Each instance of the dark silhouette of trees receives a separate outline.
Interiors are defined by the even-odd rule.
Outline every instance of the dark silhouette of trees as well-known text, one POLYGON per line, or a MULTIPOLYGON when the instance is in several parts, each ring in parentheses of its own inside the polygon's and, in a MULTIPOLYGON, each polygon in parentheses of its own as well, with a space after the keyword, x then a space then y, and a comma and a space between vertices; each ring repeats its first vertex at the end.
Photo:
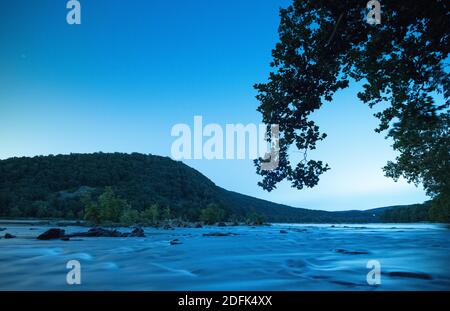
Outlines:
POLYGON ((396 179, 403 177, 416 184, 422 183, 427 193, 439 203, 435 210, 449 209, 450 194, 449 81, 448 65, 450 17, 449 1, 382 1, 381 24, 371 25, 366 22, 367 10, 365 1, 354 0, 342 1, 310 0, 294 0, 292 5, 280 11, 279 41, 273 51, 272 71, 267 82, 255 85, 260 103, 259 109, 266 124, 279 124, 280 136, 280 156, 279 167, 271 171, 261 171, 262 158, 256 161, 257 171, 263 178, 259 185, 271 192, 279 182, 286 179, 297 189, 316 186, 320 176, 330 168, 322 161, 308 158, 308 151, 315 149, 318 142, 326 139, 326 134, 319 131, 319 127, 311 118, 311 114, 327 102, 331 102, 336 91, 347 88, 352 81, 363 81, 363 87, 356 97, 370 107, 383 104, 384 109, 374 115, 381 121, 375 132, 384 132, 393 142, 393 148, 400 153, 394 161, 389 161, 384 168, 386 176, 396 179), (289 153, 293 149, 301 152, 305 155, 297 164, 291 163, 289 153))

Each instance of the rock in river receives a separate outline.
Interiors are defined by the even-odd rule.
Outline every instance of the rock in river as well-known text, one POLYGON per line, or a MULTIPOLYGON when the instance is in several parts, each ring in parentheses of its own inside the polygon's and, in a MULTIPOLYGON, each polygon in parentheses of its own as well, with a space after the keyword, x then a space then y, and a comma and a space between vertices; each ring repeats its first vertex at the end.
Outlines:
POLYGON ((97 227, 89 229, 87 232, 78 232, 66 235, 68 237, 120 237, 125 236, 124 234, 115 229, 111 230, 98 227, 97 227))
POLYGON ((52 228, 41 234, 36 238, 39 240, 44 240, 59 239, 65 236, 65 230, 57 228, 52 228))
POLYGON ((430 280, 432 279, 431 275, 425 273, 419 272, 412 272, 396 271, 392 271, 394 272, 389 272, 388 275, 392 277, 399 277, 408 278, 419 279, 430 280))
POLYGON ((55 228, 50 229, 38 236, 37 239, 41 240, 62 239, 66 241, 73 237, 145 237, 143 229, 138 227, 133 229, 131 232, 123 233, 115 229, 111 230, 98 227, 89 229, 87 232, 77 232, 69 234, 65 234, 65 230, 61 229, 55 228))
POLYGON ((206 233, 202 235, 204 236, 232 236, 237 235, 239 234, 228 232, 209 232, 211 233, 206 233))
POLYGON ((358 255, 369 254, 369 252, 365 251, 351 251, 343 249, 336 249, 335 251, 338 253, 346 254, 351 255, 358 255))
POLYGON ((138 227, 136 227, 129 233, 123 233, 122 232, 121 237, 145 237, 144 230, 142 228, 138 227))
POLYGON ((137 227, 132 230, 131 235, 135 237, 145 237, 144 230, 142 228, 138 227, 137 227))

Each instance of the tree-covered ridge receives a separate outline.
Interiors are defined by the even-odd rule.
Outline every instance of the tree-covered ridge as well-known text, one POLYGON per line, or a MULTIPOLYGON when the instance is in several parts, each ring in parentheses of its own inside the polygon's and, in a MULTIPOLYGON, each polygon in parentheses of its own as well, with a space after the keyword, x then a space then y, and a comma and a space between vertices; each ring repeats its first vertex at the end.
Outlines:
POLYGON ((207 178, 195 170, 179 162, 174 161, 169 158, 150 155, 113 153, 115 154, 97 153, 93 154, 79 154, 14 158, 0 161, 0 217, 44 217, 83 219, 96 223, 103 221, 118 222, 129 222, 143 219, 153 223, 170 217, 191 220, 202 220, 208 223, 225 219, 244 220, 248 218, 258 218, 253 211, 240 208, 233 209, 228 203, 224 190, 216 186, 207 178))
POLYGON ((382 211, 354 211, 332 212, 295 208, 255 198, 220 188, 202 174, 186 165, 168 158, 154 155, 114 153, 95 153, 12 158, 0 161, 0 217, 22 217, 84 219, 94 223, 106 221, 123 223, 144 222, 151 224, 168 219, 179 219, 209 223, 220 221, 248 221, 259 224, 263 221, 280 222, 371 222, 382 221, 382 211))
POLYGON ((0 161, 0 215, 5 216, 48 217, 78 217, 83 205, 81 201, 82 193, 76 196, 69 193, 86 192, 95 197, 99 196, 106 187, 110 186, 119 197, 124 198, 134 209, 141 211, 154 204, 172 207, 176 210, 182 207, 189 213, 188 209, 202 207, 214 201, 217 196, 218 188, 208 179, 195 170, 179 162, 174 161, 166 157, 138 154, 102 153, 82 154, 39 156, 31 158, 12 158, 0 161))

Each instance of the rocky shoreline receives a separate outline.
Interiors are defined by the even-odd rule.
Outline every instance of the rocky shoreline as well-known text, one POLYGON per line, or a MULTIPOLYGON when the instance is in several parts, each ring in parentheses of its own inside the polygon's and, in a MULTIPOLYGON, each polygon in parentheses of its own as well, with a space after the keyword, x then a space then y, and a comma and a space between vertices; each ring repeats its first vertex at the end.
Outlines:
MULTIPOLYGON (((8 224, 23 225, 31 226, 30 230, 37 229, 33 226, 47 225, 53 227, 36 237, 37 240, 53 240, 57 239, 65 241, 68 241, 72 238, 85 237, 145 237, 143 227, 148 227, 157 228, 165 230, 175 230, 175 228, 201 228, 207 224, 200 222, 193 222, 178 220, 169 220, 163 221, 153 224, 137 224, 130 226, 125 226, 121 224, 110 223, 92 227, 88 223, 80 221, 31 221, 23 220, 25 221, 8 222, 8 224), (86 231, 67 234, 64 228, 69 226, 91 227, 86 231), (117 228, 127 227, 131 228, 131 232, 121 232, 117 228)), ((251 223, 225 222, 217 222, 208 226, 223 227, 248 226, 252 227, 261 226, 272 226, 268 223, 263 224, 251 223)), ((232 236, 237 234, 229 232, 211 232, 203 236, 232 236)), ((6 232, 2 238, 9 239, 17 237, 6 232)), ((0 232, 6 230, 6 228, 0 228, 0 232)), ((173 245, 178 244, 175 240, 173 245)))
POLYGON ((99 227, 95 227, 90 229, 86 232, 79 232, 68 234, 66 234, 64 229, 56 228, 52 228, 39 235, 37 238, 39 240, 48 240, 59 239, 67 241, 74 237, 145 237, 144 231, 142 228, 138 227, 133 228, 131 232, 127 232, 123 233, 115 229, 111 230, 99 227))

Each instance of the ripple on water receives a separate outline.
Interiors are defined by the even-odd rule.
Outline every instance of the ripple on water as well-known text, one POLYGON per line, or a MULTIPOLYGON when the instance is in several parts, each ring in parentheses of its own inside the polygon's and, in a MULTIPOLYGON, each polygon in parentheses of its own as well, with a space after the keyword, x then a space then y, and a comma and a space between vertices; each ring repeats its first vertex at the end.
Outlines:
POLYGON ((114 262, 103 262, 99 264, 99 268, 105 270, 115 270, 119 269, 119 266, 114 262))
POLYGON ((32 257, 51 256, 56 256, 61 254, 65 251, 61 248, 20 248, 14 250, 14 254, 23 257, 32 257))
POLYGON ((93 256, 91 254, 83 252, 78 253, 70 254, 70 257, 74 259, 86 260, 89 261, 93 260, 93 256))
POLYGON ((114 248, 108 251, 111 253, 118 254, 116 253, 122 254, 131 253, 134 249, 130 247, 121 247, 117 248, 114 248))
POLYGON ((197 275, 190 271, 184 269, 180 269, 172 268, 168 266, 154 263, 151 264, 163 270, 172 274, 176 274, 184 276, 197 277, 197 275))

